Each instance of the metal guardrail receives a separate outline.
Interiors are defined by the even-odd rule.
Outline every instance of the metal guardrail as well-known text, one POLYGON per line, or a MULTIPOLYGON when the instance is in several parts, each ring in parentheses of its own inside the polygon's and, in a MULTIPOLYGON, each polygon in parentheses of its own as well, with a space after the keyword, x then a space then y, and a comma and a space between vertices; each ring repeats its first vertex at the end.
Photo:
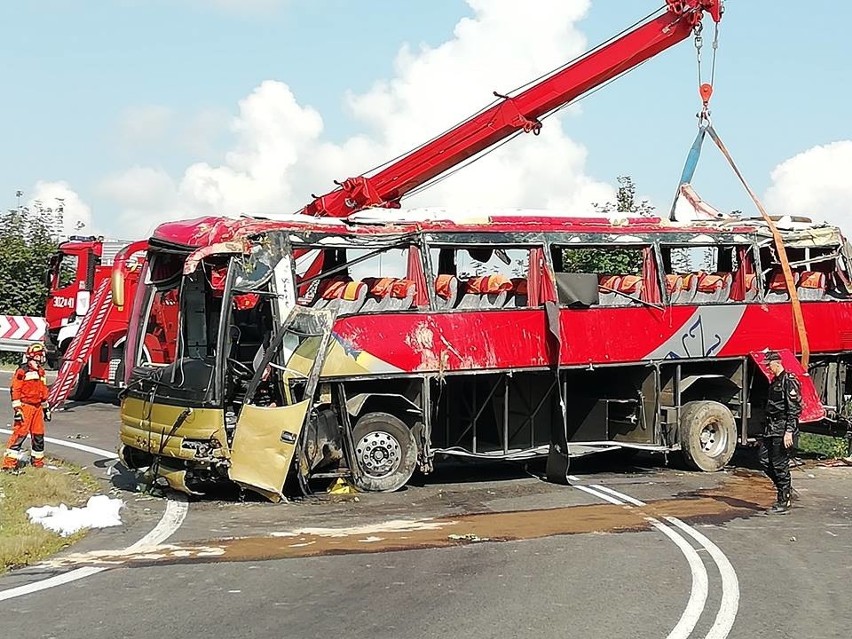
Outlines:
POLYGON ((22 353, 25 352, 29 345, 33 343, 32 341, 16 340, 0 339, 0 352, 18 352, 22 353))

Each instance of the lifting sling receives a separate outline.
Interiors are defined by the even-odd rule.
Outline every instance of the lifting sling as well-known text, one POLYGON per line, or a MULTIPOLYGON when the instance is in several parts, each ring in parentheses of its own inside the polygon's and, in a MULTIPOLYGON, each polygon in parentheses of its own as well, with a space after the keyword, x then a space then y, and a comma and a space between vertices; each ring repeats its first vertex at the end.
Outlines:
MULTIPOLYGON (((759 198, 749 185, 713 126, 708 119, 699 126, 699 131, 690 149, 682 172, 681 179, 670 213, 670 220, 675 220, 675 207, 680 191, 680 186, 691 183, 699 159, 702 145, 707 133, 714 142, 751 198, 772 235, 792 307, 794 325, 800 342, 802 368, 807 372, 810 354, 809 343, 800 302, 782 237, 774 221, 769 215, 759 198)), ((704 120, 707 116, 703 113, 699 116, 704 120)))

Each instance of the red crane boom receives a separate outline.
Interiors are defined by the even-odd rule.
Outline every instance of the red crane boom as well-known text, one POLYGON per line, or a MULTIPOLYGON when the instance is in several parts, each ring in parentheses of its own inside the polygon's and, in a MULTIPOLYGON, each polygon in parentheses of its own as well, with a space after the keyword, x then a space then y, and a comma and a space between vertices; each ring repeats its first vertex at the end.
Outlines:
POLYGON ((364 208, 376 206, 398 207, 400 199, 414 189, 520 130, 537 133, 541 127, 540 118, 589 91, 687 38, 707 12, 717 24, 722 18, 723 0, 667 0, 664 14, 641 25, 513 97, 504 96, 500 103, 474 116, 428 143, 418 148, 371 176, 361 176, 347 179, 330 193, 317 197, 300 212, 316 216, 344 217, 364 208))

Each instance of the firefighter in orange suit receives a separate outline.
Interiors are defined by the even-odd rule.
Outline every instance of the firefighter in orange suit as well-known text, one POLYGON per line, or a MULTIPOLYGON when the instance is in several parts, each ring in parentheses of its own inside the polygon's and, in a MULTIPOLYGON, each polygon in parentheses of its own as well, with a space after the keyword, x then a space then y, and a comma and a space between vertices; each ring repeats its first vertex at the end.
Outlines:
POLYGON ((44 467, 44 444, 45 420, 50 421, 51 413, 47 403, 48 393, 44 368, 45 350, 43 344, 37 343, 28 347, 24 361, 14 373, 11 385, 11 396, 14 415, 14 428, 13 433, 8 441, 2 466, 2 470, 15 470, 22 456, 21 449, 28 435, 31 437, 32 463, 34 467, 44 467))

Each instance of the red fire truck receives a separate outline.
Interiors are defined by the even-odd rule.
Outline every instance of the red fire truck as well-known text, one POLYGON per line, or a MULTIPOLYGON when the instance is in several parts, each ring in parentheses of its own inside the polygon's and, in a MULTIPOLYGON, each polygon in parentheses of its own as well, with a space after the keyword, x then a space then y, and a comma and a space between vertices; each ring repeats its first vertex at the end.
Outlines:
MULTIPOLYGON (((46 344, 49 364, 56 369, 77 334, 86 315, 91 311, 96 291, 102 286, 108 286, 112 274, 113 262, 117 255, 126 254, 123 273, 128 290, 135 290, 147 242, 131 242, 92 236, 73 236, 60 245, 57 252, 51 257, 45 283, 48 291, 45 313, 47 323, 46 344)), ((127 328, 128 310, 108 303, 106 317, 90 350, 91 354, 79 374, 71 399, 82 401, 91 397, 97 383, 120 385, 123 375, 120 371, 127 328)))
POLYGON ((277 500, 290 473, 306 488, 308 478, 347 476, 363 490, 393 490, 405 484, 416 469, 429 473, 439 455, 511 460, 547 455, 549 477, 564 481, 569 457, 616 447, 679 452, 694 469, 720 469, 757 430, 767 386, 762 349, 778 349, 802 382, 805 405, 802 422, 828 433, 841 427, 850 344, 842 330, 852 313, 848 247, 837 228, 801 221, 782 224, 780 235, 771 220, 725 220, 681 224, 655 219, 570 218, 554 213, 392 212, 407 192, 517 131, 536 131, 547 113, 690 35, 706 11, 718 22, 722 4, 712 0, 669 1, 663 14, 481 113, 369 177, 349 179, 298 214, 273 220, 206 218, 162 224, 150 240, 143 285, 137 288, 128 334, 126 386, 121 407, 123 456, 130 466, 152 465, 173 487, 196 493, 212 482, 230 480, 277 500), (180 307, 174 359, 161 366, 145 362, 141 354, 151 334, 160 330, 149 311, 171 295, 180 307), (628 258, 619 272, 599 272, 595 265, 617 261, 585 258, 615 250, 628 258), (812 358, 807 372, 799 366, 793 354, 804 348, 808 330, 812 358), (800 307, 804 325, 793 326, 800 307))

